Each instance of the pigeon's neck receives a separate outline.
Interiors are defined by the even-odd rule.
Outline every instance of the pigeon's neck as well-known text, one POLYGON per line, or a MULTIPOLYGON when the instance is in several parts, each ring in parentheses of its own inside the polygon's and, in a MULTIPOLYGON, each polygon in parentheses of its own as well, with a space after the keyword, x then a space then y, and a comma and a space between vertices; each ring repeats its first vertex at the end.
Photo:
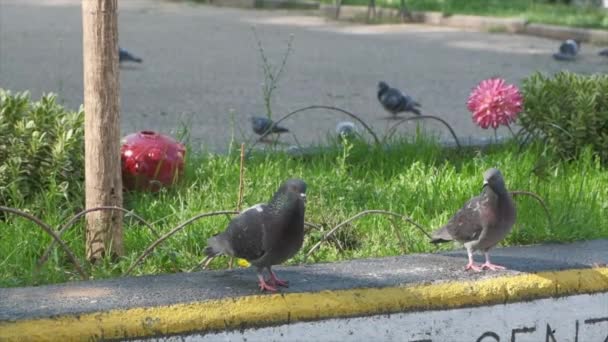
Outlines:
POLYGON ((508 192, 506 189, 502 189, 498 191, 497 191, 489 186, 484 187, 483 196, 484 197, 488 199, 493 203, 500 206, 501 205, 505 204, 509 200, 508 196, 508 192))
POLYGON ((298 207, 298 199, 288 195, 284 193, 276 193, 268 204, 269 209, 273 212, 288 212, 296 210, 298 207))

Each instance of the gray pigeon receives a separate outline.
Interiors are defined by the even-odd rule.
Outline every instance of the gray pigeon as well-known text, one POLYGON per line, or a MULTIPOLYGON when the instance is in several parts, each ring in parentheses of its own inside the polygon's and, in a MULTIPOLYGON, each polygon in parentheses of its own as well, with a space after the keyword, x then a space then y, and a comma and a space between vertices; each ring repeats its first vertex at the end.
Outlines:
POLYGON ((348 121, 342 121, 344 122, 339 122, 336 126, 336 131, 337 135, 341 138, 348 138, 346 139, 353 137, 358 133, 356 125, 352 122, 348 121))
POLYGON ((268 204, 258 204, 242 212, 231 221, 225 231, 208 239, 207 246, 204 251, 209 258, 221 254, 248 260, 253 265, 257 267, 260 290, 277 291, 276 286, 288 286, 287 282, 279 279, 271 269, 272 266, 282 263, 296 254, 302 246, 304 237, 304 222, 306 191, 306 183, 299 179, 289 179, 281 185, 268 204), (271 278, 265 280, 262 272, 266 268, 271 278))
POLYGON ((273 121, 265 117, 258 117, 254 116, 250 118, 252 124, 252 128, 254 132, 262 137, 266 137, 268 134, 275 133, 277 134, 289 132, 287 128, 281 126, 275 125, 273 121))
POLYGON ((569 39, 563 42, 562 42, 559 48, 559 52, 553 54, 553 58, 560 61, 570 61, 575 60, 580 49, 580 41, 572 39, 569 39))
POLYGON ((422 115, 418 107, 422 107, 419 103, 415 101, 409 96, 404 94, 398 89, 389 87, 387 83, 381 81, 378 85, 377 97, 383 108, 395 116, 402 112, 411 112, 417 115, 422 115))
POLYGON ((126 50, 122 48, 119 47, 119 63, 126 62, 130 62, 141 63, 144 61, 140 58, 135 56, 126 50))
POLYGON ((605 50, 601 50, 599 53, 600 56, 603 56, 608 57, 608 49, 603 49, 605 50))
POLYGON ((513 200, 506 187, 502 176, 499 170, 492 168, 484 172, 484 181, 482 193, 478 196, 471 199, 449 220, 447 224, 433 233, 431 242, 436 244, 455 240, 464 244, 468 254, 468 263, 465 270, 471 269, 478 272, 484 269, 497 270, 506 269, 502 266, 496 265, 490 262, 489 250, 500 242, 510 231, 516 219, 516 211, 513 200), (473 253, 478 250, 484 252, 486 261, 479 267, 473 262, 473 253))

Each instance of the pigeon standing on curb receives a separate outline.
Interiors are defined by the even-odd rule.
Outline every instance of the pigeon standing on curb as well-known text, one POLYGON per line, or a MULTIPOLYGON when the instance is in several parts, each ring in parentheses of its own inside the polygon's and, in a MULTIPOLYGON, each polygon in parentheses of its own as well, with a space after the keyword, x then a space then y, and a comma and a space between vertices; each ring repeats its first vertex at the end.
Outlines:
POLYGON ((559 48, 559 52, 553 54, 553 58, 560 61, 570 61, 575 60, 577 56, 580 49, 580 41, 572 39, 569 39, 563 42, 562 42, 559 48))
POLYGON ((398 89, 389 87, 387 83, 381 80, 378 85, 377 97, 384 109, 391 113, 394 117, 401 112, 411 112, 417 115, 422 115, 418 107, 422 107, 419 103, 413 100, 410 96, 406 95, 398 89))
POLYGON ((274 133, 278 134, 290 132, 287 128, 278 125, 274 125, 274 123, 272 120, 265 117, 257 117, 255 116, 250 118, 252 124, 252 128, 255 133, 259 135, 263 138, 270 134, 274 133))
POLYGON ((601 56, 608 57, 608 49, 603 49, 605 50, 601 50, 598 54, 601 56))
POLYGON ((288 283, 278 278, 271 267, 282 263, 296 254, 302 246, 304 237, 304 222, 306 191, 307 184, 299 179, 290 179, 283 183, 268 204, 259 204, 242 212, 231 221, 225 231, 208 239, 207 246, 204 251, 207 257, 213 257, 221 254, 243 259, 256 266, 260 289, 275 292, 278 286, 288 287, 288 283), (266 280, 263 275, 264 268, 268 270, 270 278, 266 280))
POLYGON ((465 270, 473 270, 478 272, 484 269, 496 270, 505 269, 505 267, 490 263, 489 250, 499 243, 510 231, 516 219, 516 211, 513 200, 505 185, 502 175, 498 169, 490 168, 484 174, 484 181, 482 193, 478 196, 471 199, 451 218, 447 224, 433 233, 431 242, 436 244, 455 240, 464 244, 468 255, 468 263, 465 270), (486 262, 480 266, 475 265, 472 254, 476 251, 484 251, 486 262))
POLYGON ((119 63, 128 62, 142 63, 144 61, 140 58, 135 56, 124 49, 119 47, 119 63))

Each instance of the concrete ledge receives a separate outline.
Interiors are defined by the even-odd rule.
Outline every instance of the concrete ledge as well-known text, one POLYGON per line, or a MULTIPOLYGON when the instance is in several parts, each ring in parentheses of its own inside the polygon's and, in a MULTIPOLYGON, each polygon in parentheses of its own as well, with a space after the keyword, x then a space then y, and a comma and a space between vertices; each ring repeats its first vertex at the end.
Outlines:
POLYGON ((224 7, 250 8, 255 8, 256 4, 256 0, 210 0, 210 3, 217 6, 224 7))
POLYGON ((277 9, 290 9, 313 10, 319 10, 319 3, 314 1, 298 0, 257 0, 256 4, 256 8, 277 9))
POLYGON ((475 29, 485 31, 499 31, 513 33, 523 33, 527 23, 526 20, 519 18, 501 18, 465 15, 452 15, 450 16, 445 16, 440 18, 439 25, 442 25, 454 27, 475 29))
MULTIPOLYGON (((572 38, 587 42, 602 44, 608 43, 608 31, 594 29, 574 28, 561 26, 529 23, 524 18, 505 18, 484 16, 466 15, 445 15, 440 12, 412 12, 412 21, 416 23, 472 29, 481 31, 504 32, 533 35, 543 37, 563 40, 572 38)), ((368 10, 368 6, 360 6, 342 5, 340 9, 340 19, 347 20, 361 20, 366 18, 368 10)), ((377 7, 376 11, 378 19, 397 19, 400 15, 398 9, 377 7)), ((321 14, 329 18, 335 18, 337 9, 335 5, 323 4, 320 7, 321 14)))
MULTIPOLYGON (((524 31, 526 24, 525 20, 517 18, 499 18, 482 16, 464 15, 451 15, 447 16, 440 12, 411 12, 412 22, 455 27, 492 31, 498 31, 514 33, 519 33, 524 31)), ((368 6, 362 6, 342 5, 340 8, 340 19, 349 20, 354 20, 367 18, 368 6)), ((378 19, 396 19, 400 17, 400 13, 398 9, 392 8, 376 7, 376 14, 378 19)), ((331 18, 335 18, 337 9, 335 5, 322 4, 320 8, 322 15, 331 18)))
POLYGON ((0 341, 32 340, 65 341, 92 339, 113 339, 238 329, 341 317, 353 317, 377 314, 470 307, 591 293, 608 292, 608 267, 590 268, 590 263, 608 261, 608 239, 564 245, 546 245, 497 249, 492 260, 512 269, 504 272, 467 273, 462 269, 466 259, 463 252, 418 255, 277 268, 280 274, 294 284, 282 294, 262 295, 255 290, 255 276, 251 270, 217 271, 126 278, 37 287, 0 289, 0 341))
POLYGON ((590 29, 574 28, 564 27, 552 25, 536 24, 527 24, 523 33, 538 36, 563 40, 568 39, 578 39, 584 42, 590 42, 600 44, 608 44, 608 31, 590 29))
POLYGON ((277 9, 292 9, 315 10, 319 10, 319 3, 315 1, 303 0, 209 0, 214 5, 225 7, 254 8, 277 9))

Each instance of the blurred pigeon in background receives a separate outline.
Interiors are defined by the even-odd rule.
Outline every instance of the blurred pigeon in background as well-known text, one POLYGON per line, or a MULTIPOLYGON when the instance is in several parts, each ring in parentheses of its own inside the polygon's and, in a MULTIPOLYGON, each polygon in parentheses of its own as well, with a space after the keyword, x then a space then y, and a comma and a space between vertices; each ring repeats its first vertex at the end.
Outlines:
POLYGON ((254 117, 256 116, 250 118, 252 124, 252 128, 255 133, 259 135, 263 138, 272 133, 276 133, 277 134, 289 132, 287 128, 281 126, 275 125, 273 126, 274 122, 272 120, 265 117, 254 117))
POLYGON ((415 101, 409 96, 404 94, 398 89, 389 87, 387 83, 381 81, 378 85, 377 97, 383 108, 395 116, 399 113, 404 112, 411 112, 417 115, 421 115, 420 110, 416 107, 421 107, 421 105, 415 101))
POLYGON ((304 237, 304 223, 306 190, 307 186, 305 182, 299 179, 289 179, 283 183, 268 204, 259 204, 244 211, 232 220, 225 231, 208 239, 207 246, 204 251, 208 258, 223 255, 244 259, 256 266, 260 290, 277 291, 276 286, 288 286, 287 282, 279 279, 271 269, 273 265, 281 264, 296 254, 302 246, 304 237), (268 270, 270 278, 266 280, 263 275, 264 268, 268 270))
POLYGON ((336 132, 339 138, 348 139, 353 137, 357 135, 358 131, 356 126, 353 122, 347 121, 341 121, 343 122, 339 122, 336 126, 336 132))
POLYGON ((295 145, 291 145, 286 149, 286 153, 292 157, 295 158, 299 158, 304 156, 305 155, 305 151, 302 147, 295 145))
POLYGON ((135 56, 124 49, 119 47, 119 63, 126 62, 130 62, 141 63, 144 61, 140 58, 135 56))
POLYGON ((580 41, 572 39, 569 39, 563 42, 562 42, 559 48, 559 52, 553 54, 553 58, 557 60, 564 61, 570 61, 575 60, 577 56, 580 49, 580 41))
POLYGON ((436 244, 455 240, 464 244, 468 255, 468 263, 465 270, 471 269, 478 272, 483 269, 498 270, 506 268, 490 263, 489 250, 500 242, 510 231, 516 219, 516 210, 512 199, 505 185, 502 175, 498 169, 490 168, 484 174, 484 181, 482 193, 478 196, 471 199, 449 220, 447 224, 433 233, 431 242, 436 244), (486 262, 480 266, 475 265, 472 254, 476 251, 484 251, 486 262))
POLYGON ((608 57, 608 49, 603 49, 605 50, 601 50, 599 53, 600 56, 603 56, 608 57))

